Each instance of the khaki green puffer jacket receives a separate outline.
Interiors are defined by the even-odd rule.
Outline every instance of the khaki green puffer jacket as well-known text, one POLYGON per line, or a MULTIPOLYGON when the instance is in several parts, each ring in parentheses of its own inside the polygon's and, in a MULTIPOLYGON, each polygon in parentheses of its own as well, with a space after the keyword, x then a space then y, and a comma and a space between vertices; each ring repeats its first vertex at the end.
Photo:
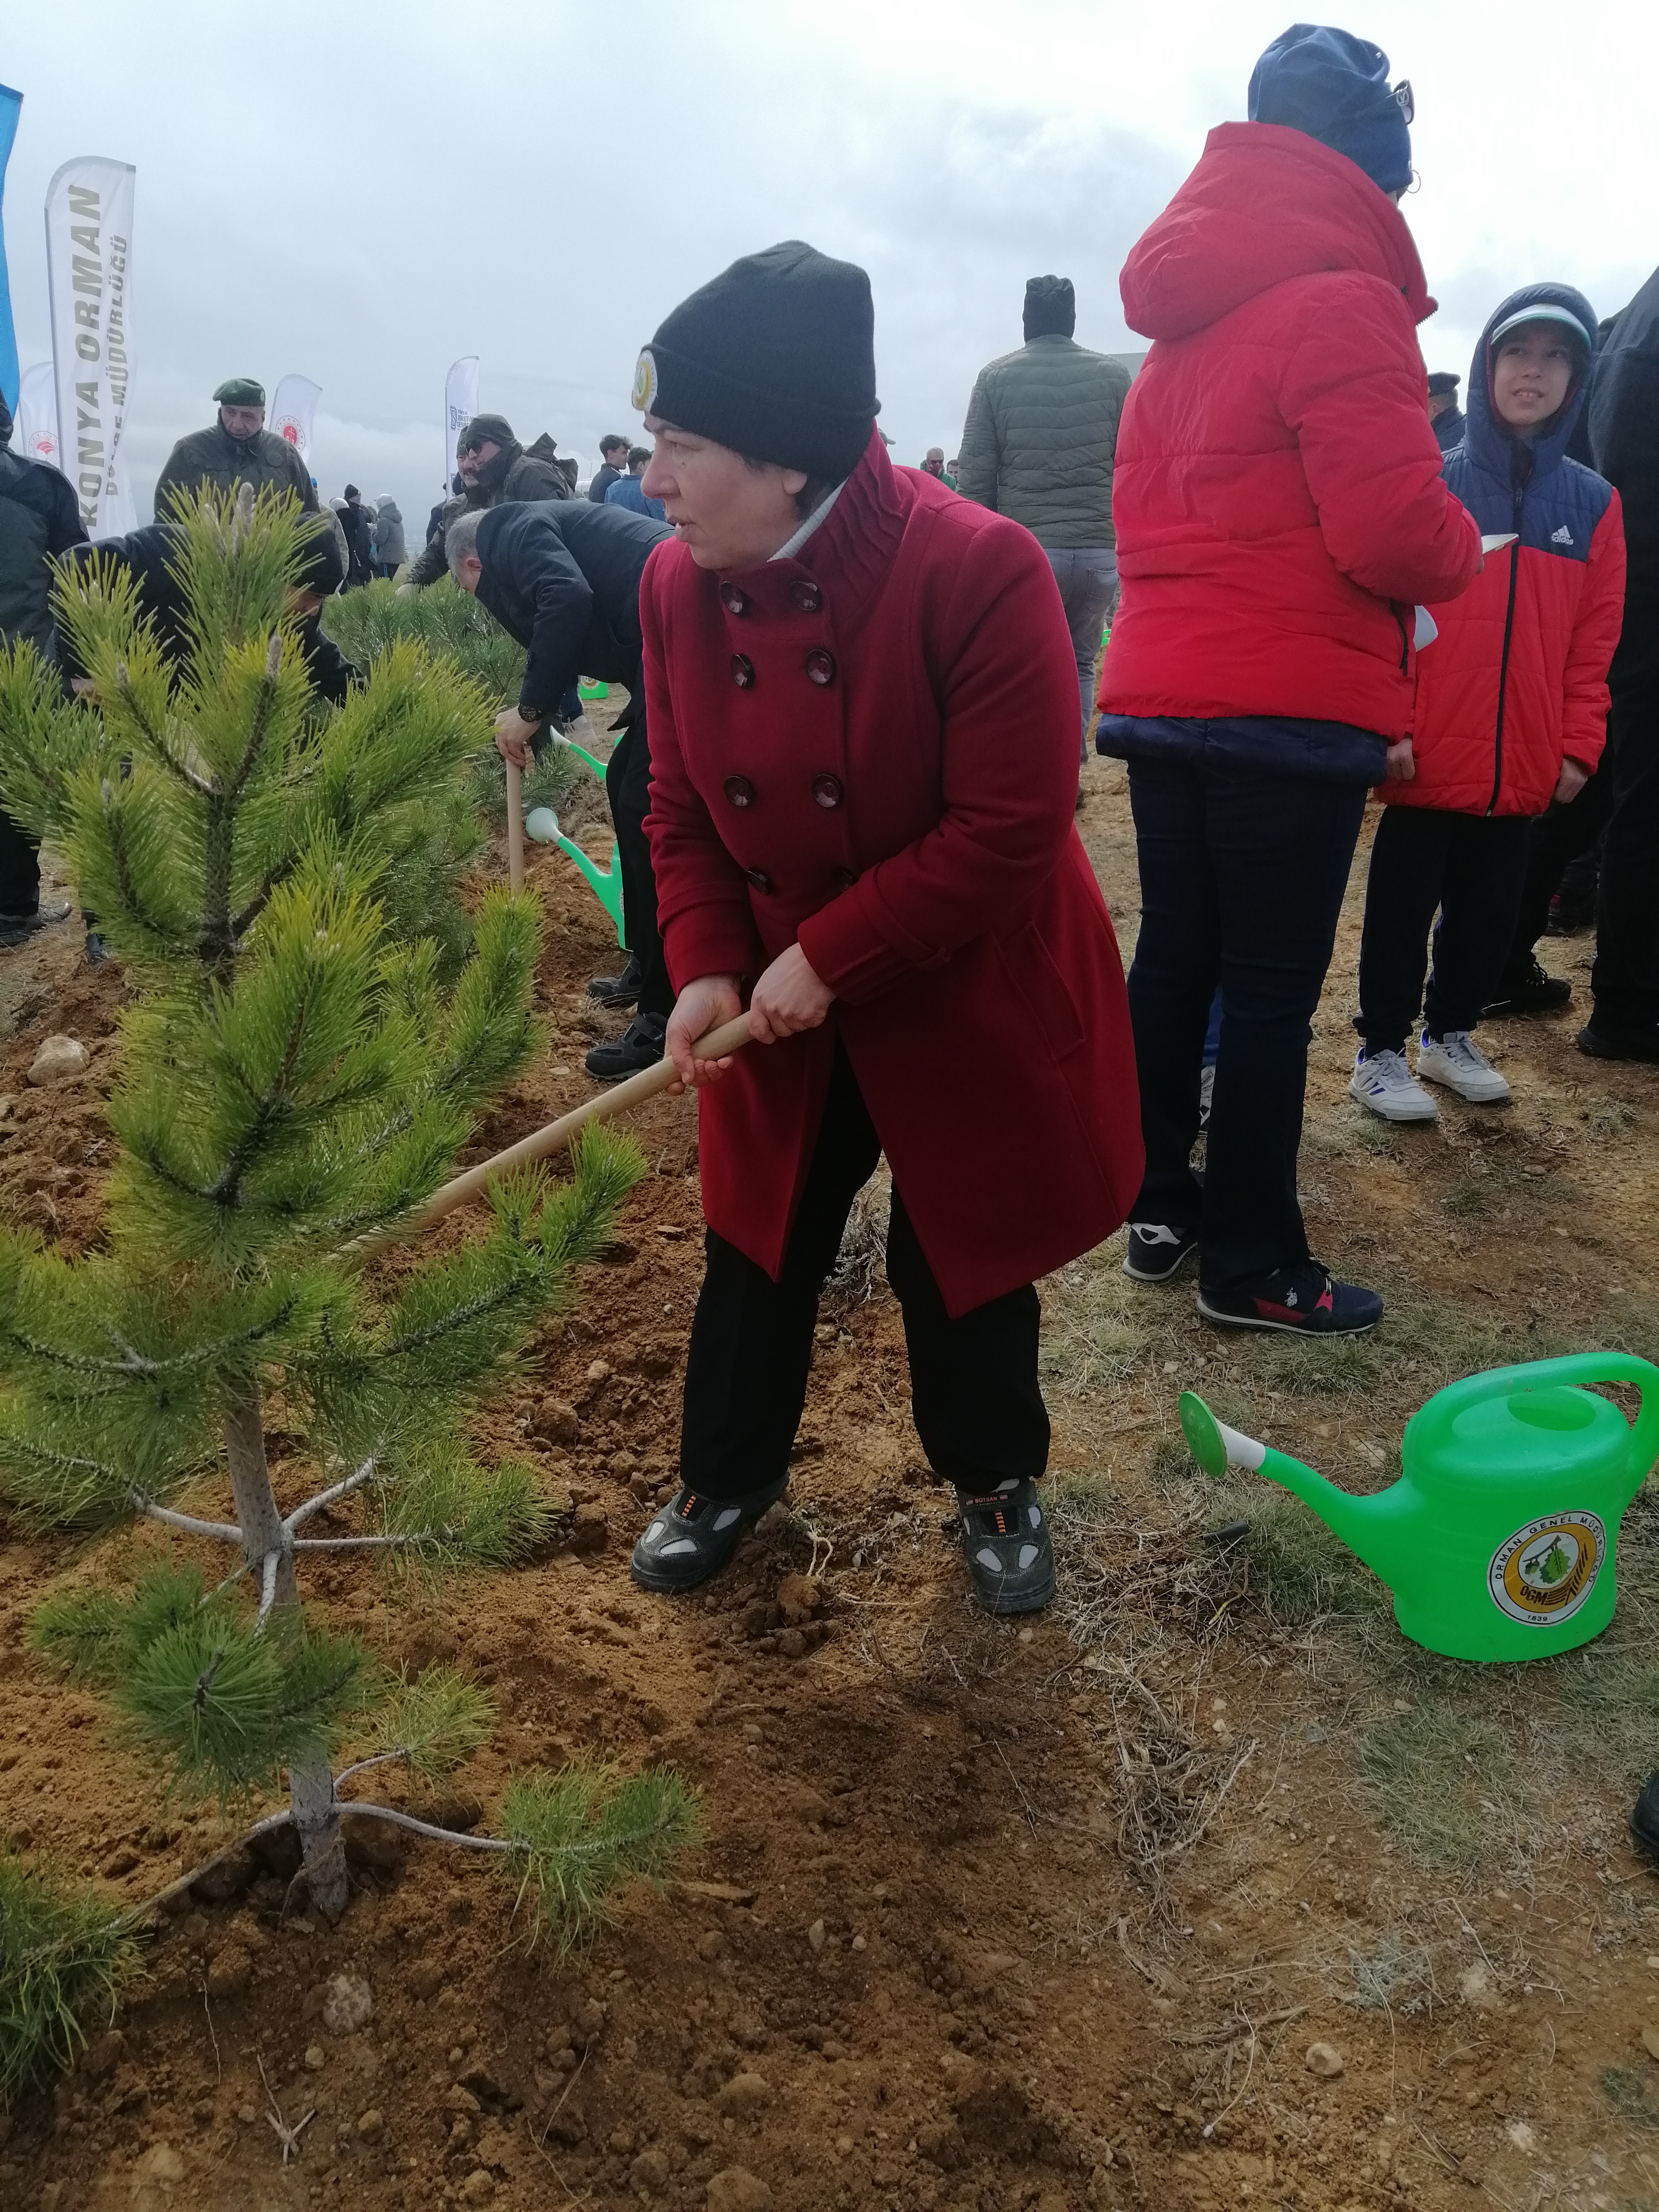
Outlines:
POLYGON ((960 448, 958 489, 964 495, 1025 526, 1046 549, 1115 546, 1111 510, 1113 466, 1119 419, 1131 380, 1129 371, 1115 359, 1079 346, 1073 339, 1052 333, 1039 336, 982 368, 973 390, 960 448))

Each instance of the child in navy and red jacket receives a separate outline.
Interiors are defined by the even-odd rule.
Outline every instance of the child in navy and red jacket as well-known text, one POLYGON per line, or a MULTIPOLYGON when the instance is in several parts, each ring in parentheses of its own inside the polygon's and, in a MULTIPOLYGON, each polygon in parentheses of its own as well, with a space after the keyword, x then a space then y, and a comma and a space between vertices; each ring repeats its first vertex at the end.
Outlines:
POLYGON ((1447 455, 1443 477, 1489 538, 1512 539, 1488 553, 1481 575, 1459 599, 1428 609, 1439 634, 1419 652, 1411 738, 1390 748, 1384 812, 1372 847, 1360 960, 1358 1030, 1365 1042, 1354 1066, 1350 1095, 1389 1121, 1432 1121, 1437 1110, 1423 1078, 1477 1103, 1506 1099, 1510 1088, 1470 1036, 1503 971, 1524 883, 1529 820, 1582 790, 1602 751, 1608 702, 1607 673, 1622 622, 1626 556, 1619 495, 1601 477, 1566 456, 1598 339, 1595 311, 1572 287, 1544 283, 1513 293, 1491 318, 1471 365, 1464 440, 1447 455), (1425 1018, 1414 1079, 1405 1052, 1421 1006, 1425 1018), (1438 908, 1431 966, 1424 995, 1429 927, 1438 908))

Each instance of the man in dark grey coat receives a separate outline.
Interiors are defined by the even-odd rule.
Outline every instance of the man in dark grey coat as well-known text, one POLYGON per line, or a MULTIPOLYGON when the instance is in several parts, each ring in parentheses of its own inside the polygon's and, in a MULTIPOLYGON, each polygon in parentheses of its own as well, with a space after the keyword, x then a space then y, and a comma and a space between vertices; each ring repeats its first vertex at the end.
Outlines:
POLYGON ((195 493, 204 484, 228 493, 246 482, 258 490, 272 486, 294 492, 305 509, 316 513, 319 502, 308 470, 296 447, 264 429, 265 397, 263 386, 252 378, 238 377, 222 385, 214 395, 220 409, 214 426, 179 440, 158 477, 154 499, 154 519, 160 523, 172 519, 173 492, 195 493))
POLYGON ((1059 585, 1077 659, 1081 712, 1080 760, 1085 760, 1093 707, 1093 673, 1105 617, 1118 587, 1111 506, 1113 471, 1119 420, 1132 378, 1122 363, 1074 343, 1075 298, 1071 281, 1050 275, 1029 280, 1024 306, 1024 346, 989 363, 981 371, 971 397, 956 471, 959 493, 1025 526, 1047 551, 1059 585))
POLYGON ((574 496, 574 472, 552 456, 552 441, 544 436, 531 451, 520 446, 505 416, 487 413, 472 416, 457 441, 457 465, 464 487, 461 495, 445 504, 441 529, 413 562, 400 593, 435 583, 446 571, 445 541, 449 528, 466 513, 511 502, 565 500, 574 496))

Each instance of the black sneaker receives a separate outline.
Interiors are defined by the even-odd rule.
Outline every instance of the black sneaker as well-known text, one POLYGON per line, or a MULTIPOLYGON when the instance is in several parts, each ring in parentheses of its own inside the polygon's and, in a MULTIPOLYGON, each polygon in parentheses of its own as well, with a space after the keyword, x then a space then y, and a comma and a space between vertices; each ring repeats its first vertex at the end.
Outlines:
POLYGON ((654 1066, 663 1059, 666 1018, 659 1015, 639 1015, 630 1023, 620 1039, 594 1046, 585 1057, 586 1071, 597 1080, 605 1082, 619 1081, 654 1066))
POLYGON ((1122 1273, 1133 1280, 1152 1285, 1171 1281, 1198 1247, 1198 1232, 1152 1222, 1131 1223, 1122 1273))
POLYGON ((71 910, 70 902, 64 902, 40 905, 30 911, 22 913, 0 913, 0 946, 14 947, 23 944, 43 929, 60 924, 67 919, 71 910))
POLYGON ((1327 1337, 1357 1335, 1375 1328, 1382 1316, 1383 1301, 1380 1293, 1335 1281, 1318 1262, 1274 1270, 1255 1285, 1212 1292, 1200 1285, 1197 1305, 1201 1316, 1220 1326, 1327 1337))
POLYGON ((1629 1827, 1632 1840, 1638 1850, 1659 1866, 1659 1771, 1650 1777, 1638 1796, 1629 1819, 1629 1827))
POLYGON ((619 1009, 636 1005, 641 987, 642 974, 640 961, 630 952, 621 973, 613 976, 595 976, 586 985, 586 996, 601 1006, 619 1009))
POLYGON ((674 1498, 658 1510, 635 1544, 630 1560, 630 1578, 638 1587, 660 1594, 683 1594, 702 1584, 730 1560, 745 1528, 785 1493, 788 1479, 787 1475, 763 1489, 728 1499, 714 1499, 682 1486, 674 1498))
POLYGON ((1593 1058, 1659 1065, 1659 1024, 1649 1025, 1623 1025, 1601 1023, 1595 1017, 1578 1032, 1577 1042, 1580 1052, 1593 1058))
POLYGON ((1505 973, 1496 997, 1481 1009, 1483 1019, 1558 1011, 1571 1002, 1571 987, 1568 981, 1551 975, 1534 954, 1529 954, 1525 963, 1505 973))
POLYGON ((974 1593, 983 1609, 994 1615, 1025 1613, 1041 1610, 1050 1602, 1055 1592, 1055 1568, 1051 1539, 1034 1481, 1007 1480, 988 1492, 971 1492, 956 1486, 962 1538, 974 1593))

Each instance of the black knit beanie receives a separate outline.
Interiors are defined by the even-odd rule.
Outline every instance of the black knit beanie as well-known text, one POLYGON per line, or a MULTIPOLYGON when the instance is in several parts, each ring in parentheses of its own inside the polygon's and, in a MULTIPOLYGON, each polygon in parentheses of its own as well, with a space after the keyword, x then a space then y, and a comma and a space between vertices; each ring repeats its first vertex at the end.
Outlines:
POLYGON ((873 359, 873 309, 868 277, 860 267, 825 256, 803 242, 792 240, 739 259, 672 310, 640 356, 632 394, 635 407, 695 434, 708 437, 751 459, 803 470, 811 477, 838 481, 851 472, 865 450, 878 409, 873 359))

